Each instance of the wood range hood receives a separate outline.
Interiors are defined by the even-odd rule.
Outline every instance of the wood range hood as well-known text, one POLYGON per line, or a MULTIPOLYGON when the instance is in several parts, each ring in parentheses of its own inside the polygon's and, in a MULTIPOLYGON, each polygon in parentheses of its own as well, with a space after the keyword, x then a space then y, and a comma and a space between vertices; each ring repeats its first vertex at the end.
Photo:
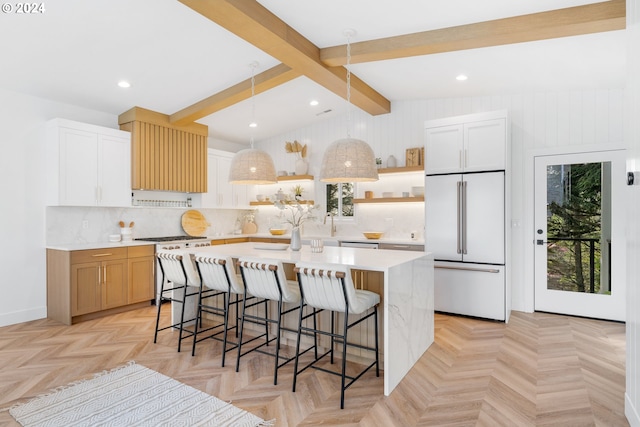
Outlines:
POLYGON ((207 192, 207 146, 208 126, 196 123, 192 123, 178 126, 170 123, 170 116, 138 107, 134 107, 118 116, 119 129, 131 132, 131 185, 133 190, 147 190, 198 193, 207 192))

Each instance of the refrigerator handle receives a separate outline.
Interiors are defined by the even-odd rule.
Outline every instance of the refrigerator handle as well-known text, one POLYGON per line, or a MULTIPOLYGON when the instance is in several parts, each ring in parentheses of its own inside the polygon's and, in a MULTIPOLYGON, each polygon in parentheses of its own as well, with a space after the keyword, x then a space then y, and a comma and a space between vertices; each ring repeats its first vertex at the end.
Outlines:
POLYGON ((467 253, 467 182, 463 180, 462 185, 462 243, 462 252, 465 256, 467 253))
POLYGON ((461 225, 462 203, 462 181, 458 181, 457 184, 457 230, 456 228, 457 234, 456 238, 457 248, 457 253, 460 254, 462 253, 462 244, 461 225))

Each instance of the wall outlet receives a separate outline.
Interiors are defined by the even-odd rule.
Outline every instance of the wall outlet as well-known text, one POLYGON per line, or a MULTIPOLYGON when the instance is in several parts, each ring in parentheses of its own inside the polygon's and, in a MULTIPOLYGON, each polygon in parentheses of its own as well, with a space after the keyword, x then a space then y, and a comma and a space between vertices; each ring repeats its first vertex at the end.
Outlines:
POLYGON ((84 229, 88 229, 89 227, 89 221, 87 220, 83 220, 82 223, 82 228, 84 229))

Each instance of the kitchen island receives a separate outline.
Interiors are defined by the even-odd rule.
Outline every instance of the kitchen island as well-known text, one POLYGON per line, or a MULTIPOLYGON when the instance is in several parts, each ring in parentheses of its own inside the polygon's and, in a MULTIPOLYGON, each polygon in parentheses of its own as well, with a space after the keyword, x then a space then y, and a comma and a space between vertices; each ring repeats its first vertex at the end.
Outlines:
POLYGON ((299 252, 292 251, 284 245, 251 242, 195 248, 176 249, 184 255, 191 255, 196 253, 217 254, 235 258, 246 257, 258 257, 267 260, 279 261, 285 264, 294 264, 298 262, 325 264, 347 265, 352 269, 381 272, 384 278, 382 301, 383 326, 382 331, 384 359, 384 394, 388 396, 421 356, 434 341, 434 288, 433 257, 430 253, 389 250, 374 250, 358 248, 334 247, 325 247, 323 253, 312 253, 309 246, 303 246, 299 252))

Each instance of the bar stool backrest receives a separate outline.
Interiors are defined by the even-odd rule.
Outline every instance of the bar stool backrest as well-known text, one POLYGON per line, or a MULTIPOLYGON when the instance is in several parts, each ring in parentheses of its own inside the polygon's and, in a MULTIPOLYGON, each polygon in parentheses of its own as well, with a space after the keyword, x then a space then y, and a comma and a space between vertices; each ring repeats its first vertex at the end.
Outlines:
POLYGON ((345 295, 349 304, 349 313, 358 313, 362 311, 359 306, 354 285, 352 280, 350 268, 343 265, 336 269, 336 265, 324 265, 298 263, 295 270, 298 274, 298 279, 302 294, 306 303, 311 306, 317 308, 346 313, 347 308, 345 300, 345 295))
POLYGON ((244 285, 238 278, 236 274, 232 258, 227 256, 223 256, 207 253, 195 253, 194 258, 195 262, 204 286, 208 288, 224 292, 231 291, 231 293, 240 294, 244 293, 244 285))
POLYGON ((160 263, 165 279, 177 285, 185 285, 197 287, 200 286, 200 280, 198 274, 195 272, 193 264, 190 258, 183 259, 183 256, 170 250, 159 250, 156 255, 160 263))
POLYGON ((292 292, 287 283, 282 262, 278 261, 255 258, 243 257, 238 260, 238 264, 243 278, 247 293, 253 296, 278 301, 280 298, 280 292, 282 292, 282 302, 299 302, 299 295, 292 292))

